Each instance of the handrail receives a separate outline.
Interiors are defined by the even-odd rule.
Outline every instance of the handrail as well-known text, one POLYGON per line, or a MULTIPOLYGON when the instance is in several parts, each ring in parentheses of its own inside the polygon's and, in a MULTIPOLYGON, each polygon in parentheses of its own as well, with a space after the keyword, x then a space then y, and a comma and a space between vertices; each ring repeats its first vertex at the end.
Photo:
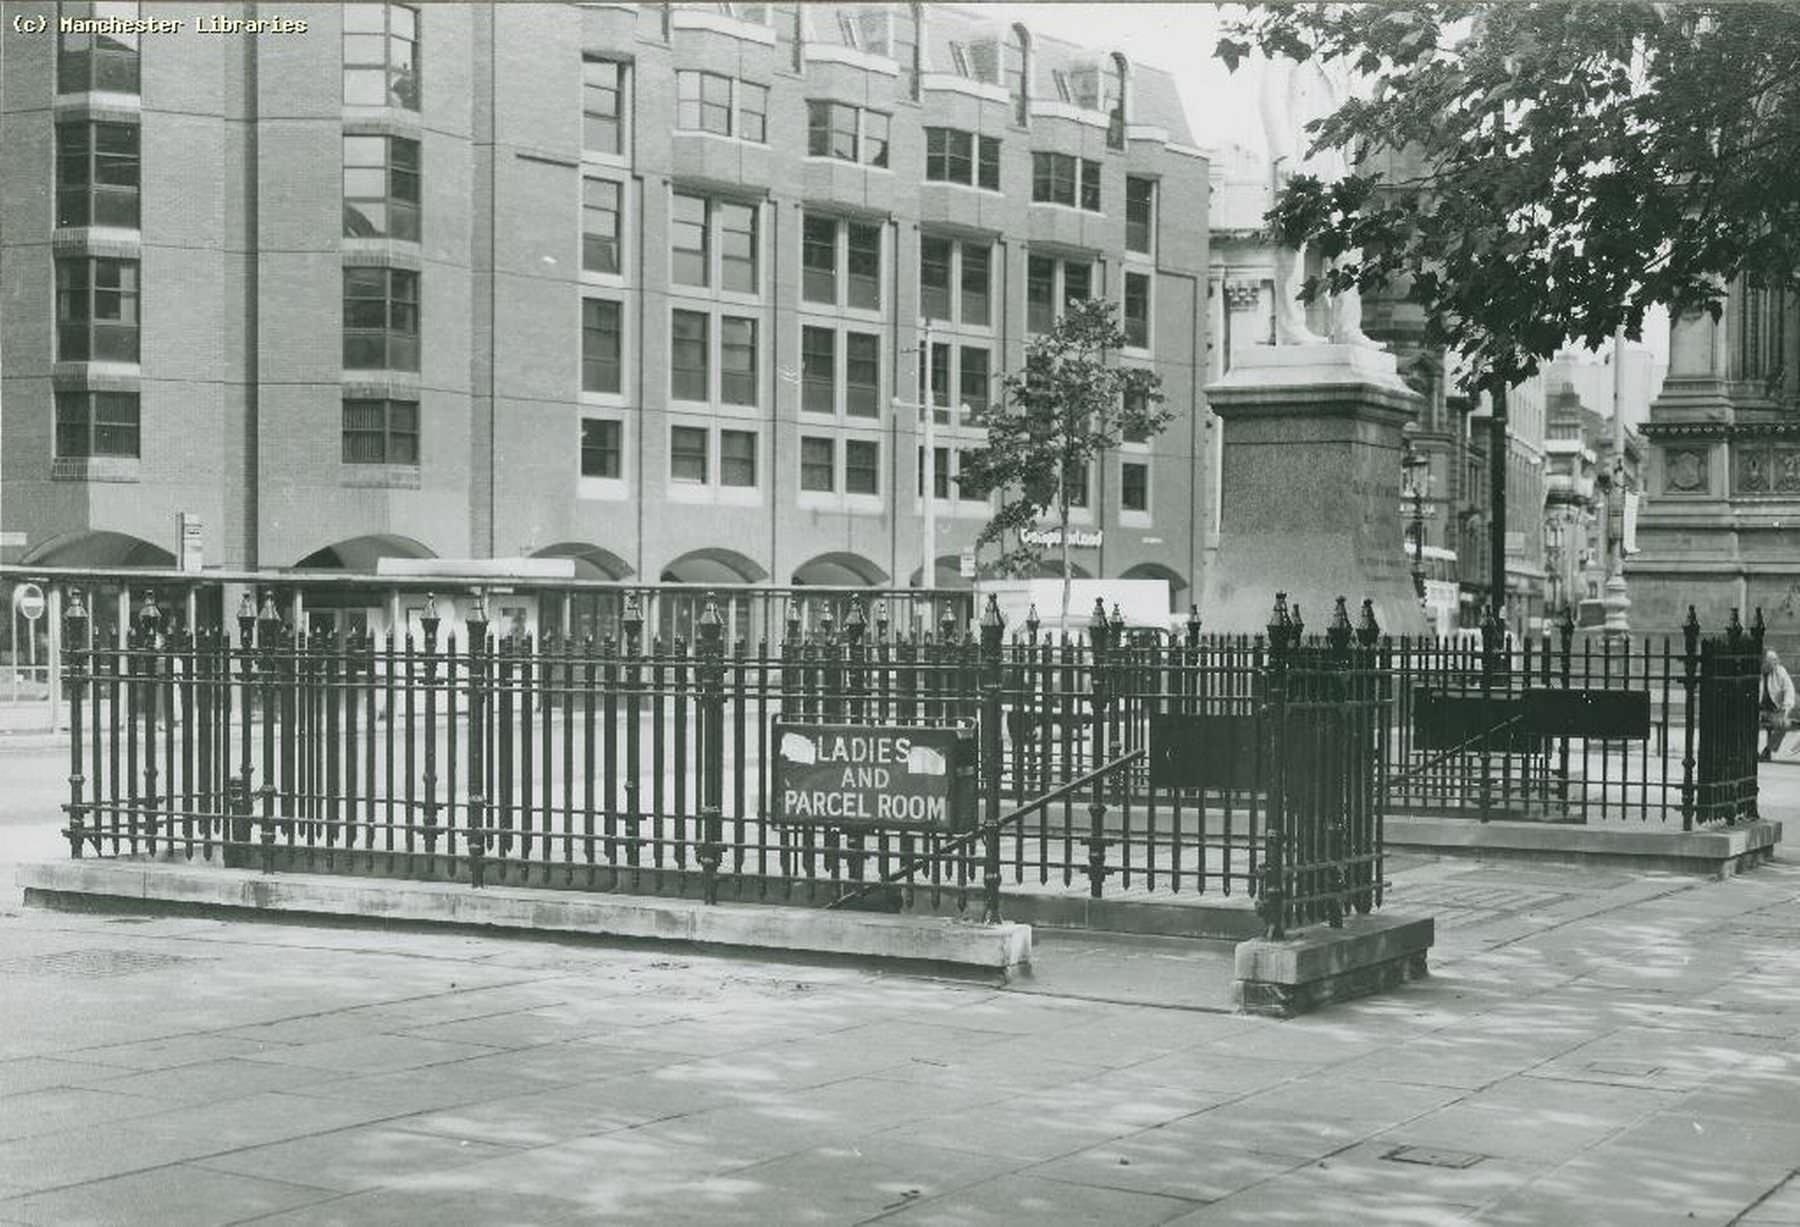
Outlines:
POLYGON ((1477 743, 1523 722, 1523 715, 1515 715, 1489 728, 1478 732, 1473 736, 1407 771, 1388 777, 1386 782, 1389 787, 1404 782, 1447 761, 1452 756, 1463 752, 1477 743))
MULTIPOLYGON (((993 825, 1000 831, 1055 802, 1092 785, 1103 778, 1148 757, 1148 748, 1139 748, 1033 799, 1001 816, 993 825)), ((973 830, 965 833, 933 852, 916 854, 900 867, 857 889, 841 896, 826 905, 825 910, 832 910, 864 897, 880 887, 909 878, 928 863, 954 854, 964 846, 987 834, 987 824, 980 824, 973 830)))

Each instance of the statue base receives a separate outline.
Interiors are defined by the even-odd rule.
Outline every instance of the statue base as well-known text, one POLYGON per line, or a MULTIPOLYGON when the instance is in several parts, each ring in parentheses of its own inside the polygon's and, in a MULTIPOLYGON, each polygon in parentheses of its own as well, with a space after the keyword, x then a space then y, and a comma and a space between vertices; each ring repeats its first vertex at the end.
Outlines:
POLYGON ((1392 354, 1358 345, 1258 346, 1236 354, 1231 372, 1207 388, 1208 402, 1223 426, 1220 550, 1206 581, 1201 613, 1206 630, 1228 633, 1263 633, 1278 591, 1299 604, 1309 633, 1326 630, 1337 596, 1345 596, 1353 623, 1369 598, 1383 633, 1421 635, 1429 632, 1409 571, 1400 487, 1403 425, 1417 416, 1424 401, 1399 378, 1392 354))

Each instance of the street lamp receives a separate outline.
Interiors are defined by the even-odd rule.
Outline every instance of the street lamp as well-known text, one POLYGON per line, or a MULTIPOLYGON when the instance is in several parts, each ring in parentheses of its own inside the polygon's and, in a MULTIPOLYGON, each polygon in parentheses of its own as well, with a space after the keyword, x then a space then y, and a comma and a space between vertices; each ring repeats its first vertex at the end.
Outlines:
POLYGON ((1413 540, 1413 559, 1412 576, 1416 597, 1423 607, 1426 591, 1423 558, 1423 501, 1429 478, 1429 459, 1419 451, 1415 443, 1418 428, 1415 422, 1407 422, 1402 429, 1402 464, 1406 487, 1412 499, 1411 531, 1413 540))

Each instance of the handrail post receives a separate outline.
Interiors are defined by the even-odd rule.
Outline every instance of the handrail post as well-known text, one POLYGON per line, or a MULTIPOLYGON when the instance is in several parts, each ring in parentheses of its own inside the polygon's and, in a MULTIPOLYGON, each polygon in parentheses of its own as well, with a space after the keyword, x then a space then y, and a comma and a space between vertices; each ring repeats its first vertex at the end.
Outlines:
POLYGON ((719 872, 723 859, 722 803, 723 797, 723 630, 715 594, 709 592, 699 623, 699 671, 701 686, 700 735, 701 747, 701 802, 702 840, 699 857, 702 868, 704 902, 710 905, 718 902, 719 872))
POLYGON ((1481 622, 1482 654, 1480 680, 1481 712, 1480 722, 1483 732, 1480 755, 1481 761, 1481 776, 1479 790, 1479 818, 1482 823, 1490 822, 1493 802, 1493 766, 1494 746, 1497 739, 1495 728, 1493 692, 1497 677, 1497 656, 1500 649, 1502 628, 1491 604, 1484 613, 1481 622))
POLYGON ((72 860, 82 857, 83 831, 82 815, 84 775, 82 771, 83 725, 82 699, 83 679, 82 665, 88 642, 88 617, 79 589, 70 589, 70 604, 65 614, 67 633, 65 650, 68 662, 68 689, 70 712, 70 772, 68 779, 70 798, 67 808, 68 824, 65 832, 70 844, 72 860))
MULTIPOLYGON (((486 660, 488 621, 485 592, 478 591, 466 619, 469 702, 467 742, 469 790, 466 839, 471 888, 478 889, 484 885, 487 819, 485 744, 486 660)), ((448 680, 454 688, 453 674, 448 680)), ((453 726, 448 735, 455 736, 453 726)))
POLYGON ((984 924, 1001 924, 1001 793, 1002 743, 1001 739, 1004 619, 999 610, 996 596, 990 592, 980 625, 982 664, 982 742, 981 751, 984 792, 983 832, 984 836, 984 924))

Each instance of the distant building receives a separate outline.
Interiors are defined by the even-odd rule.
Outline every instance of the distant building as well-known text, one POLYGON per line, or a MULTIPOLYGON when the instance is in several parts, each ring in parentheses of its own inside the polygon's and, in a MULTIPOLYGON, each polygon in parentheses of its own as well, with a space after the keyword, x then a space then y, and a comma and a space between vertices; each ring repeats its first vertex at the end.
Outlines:
MULTIPOLYGON (((572 557, 581 577, 725 584, 964 584, 958 561, 991 510, 956 486, 960 454, 983 440, 978 418, 1067 299, 1102 296, 1119 303, 1130 341, 1120 360, 1157 369, 1175 420, 1159 439, 1129 442, 1090 473, 1074 560, 1084 575, 1153 577, 1196 591, 1211 486, 1205 421, 1208 175, 1169 75, 1107 51, 1036 37, 1003 10, 911 4, 387 4, 303 5, 306 34, 10 37, 0 41, 0 194, 5 433, 0 518, 23 541, 5 557, 45 564, 172 565, 179 513, 190 514, 209 565, 369 569, 382 557, 572 557), (921 398, 935 405, 938 542, 924 559, 921 398)), ((136 16, 136 4, 15 3, 9 17, 136 16)))

